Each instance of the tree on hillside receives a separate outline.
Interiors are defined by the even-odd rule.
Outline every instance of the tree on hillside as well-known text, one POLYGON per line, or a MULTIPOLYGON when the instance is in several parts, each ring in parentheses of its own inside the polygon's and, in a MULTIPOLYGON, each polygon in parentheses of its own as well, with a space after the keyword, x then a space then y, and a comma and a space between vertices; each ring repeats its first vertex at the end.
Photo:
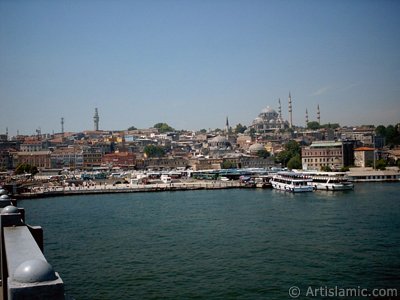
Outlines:
POLYGON ((376 127, 375 132, 376 135, 381 137, 385 137, 386 135, 386 127, 382 125, 380 125, 376 127))
POLYGON ((319 123, 315 121, 312 121, 307 123, 307 128, 312 130, 316 130, 320 128, 320 124, 319 123))
POLYGON ((234 131, 236 134, 240 133, 244 133, 247 128, 248 127, 244 126, 240 123, 238 124, 237 124, 234 131))
POLYGON ((171 127, 166 123, 158 123, 153 126, 153 127, 158 129, 159 133, 163 133, 175 131, 175 129, 171 127))
POLYGON ((287 164, 288 169, 302 169, 302 164, 300 155, 296 155, 291 158, 290 159, 287 164))
POLYGON ((277 163, 281 163, 284 166, 286 166, 290 160, 292 158, 296 156, 300 157, 300 165, 301 163, 301 149, 300 144, 293 140, 292 140, 285 144, 284 148, 285 149, 276 155, 275 160, 277 163))
POLYGON ((384 137, 385 139, 385 144, 391 146, 400 144, 400 127, 398 123, 396 126, 392 125, 388 125, 386 128, 384 125, 380 125, 376 127, 375 132, 377 136, 384 137))
POLYGON ((132 130, 136 130, 138 129, 134 126, 132 126, 128 128, 128 131, 132 130))
POLYGON ((265 158, 263 159, 270 157, 270 152, 269 152, 266 150, 260 150, 257 152, 257 156, 261 158, 265 158))
POLYGON ((148 145, 144 147, 144 152, 148 158, 153 157, 161 157, 165 155, 165 150, 163 147, 155 145, 148 145))

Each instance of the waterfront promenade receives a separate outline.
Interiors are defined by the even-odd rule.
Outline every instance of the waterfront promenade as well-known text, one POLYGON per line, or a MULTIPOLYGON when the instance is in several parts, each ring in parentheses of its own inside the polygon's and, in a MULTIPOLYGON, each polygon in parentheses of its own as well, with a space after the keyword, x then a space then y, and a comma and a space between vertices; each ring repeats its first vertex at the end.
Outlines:
POLYGON ((114 184, 98 183, 81 186, 70 186, 36 187, 32 188, 30 192, 21 193, 14 196, 19 199, 41 198, 45 197, 62 196, 85 194, 97 194, 120 193, 147 192, 173 191, 196 190, 203 190, 225 189, 246 187, 247 186, 239 181, 223 181, 216 180, 212 181, 186 181, 170 183, 137 184, 114 184))

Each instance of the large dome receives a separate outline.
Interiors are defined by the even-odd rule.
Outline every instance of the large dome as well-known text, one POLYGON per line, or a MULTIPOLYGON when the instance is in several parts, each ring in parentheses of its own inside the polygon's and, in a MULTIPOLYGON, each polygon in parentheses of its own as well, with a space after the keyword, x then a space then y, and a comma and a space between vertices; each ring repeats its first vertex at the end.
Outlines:
POLYGON ((228 139, 226 137, 218 135, 218 136, 215 137, 209 140, 211 141, 208 142, 213 143, 228 143, 228 139))
POLYGON ((268 106, 262 110, 259 114, 253 121, 251 126, 250 127, 255 129, 257 133, 262 133, 275 132, 286 127, 287 127, 287 122, 286 122, 282 120, 282 116, 269 106, 268 106))
POLYGON ((261 113, 273 114, 277 114, 277 112, 273 109, 268 106, 262 110, 261 113))
POLYGON ((265 150, 265 148, 263 144, 255 143, 257 144, 254 144, 249 147, 249 151, 252 153, 257 153, 259 151, 265 150))

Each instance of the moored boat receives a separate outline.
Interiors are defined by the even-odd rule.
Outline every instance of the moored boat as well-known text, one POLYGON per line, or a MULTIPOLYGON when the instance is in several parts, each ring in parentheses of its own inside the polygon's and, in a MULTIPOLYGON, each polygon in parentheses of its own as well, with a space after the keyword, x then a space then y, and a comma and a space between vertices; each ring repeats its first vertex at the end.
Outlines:
POLYGON ((354 184, 348 180, 348 178, 345 172, 309 172, 303 173, 312 178, 312 182, 307 184, 312 185, 316 190, 338 191, 345 190, 351 190, 354 188, 354 184))
POLYGON ((283 171, 285 172, 279 172, 275 174, 272 178, 270 182, 275 190, 276 189, 295 193, 300 192, 312 192, 314 188, 308 184, 312 182, 311 178, 301 173, 283 171))

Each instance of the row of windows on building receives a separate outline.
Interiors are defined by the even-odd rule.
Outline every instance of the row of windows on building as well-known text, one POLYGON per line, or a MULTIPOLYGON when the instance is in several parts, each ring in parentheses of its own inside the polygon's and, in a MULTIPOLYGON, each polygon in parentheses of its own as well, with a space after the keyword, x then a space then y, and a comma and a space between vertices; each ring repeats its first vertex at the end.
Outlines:
POLYGON ((318 156, 316 155, 323 156, 334 156, 332 155, 340 156, 342 155, 342 151, 318 151, 320 152, 314 151, 305 151, 301 154, 304 156, 318 156))
POLYGON ((317 162, 315 163, 319 162, 321 163, 324 162, 332 162, 337 161, 340 159, 336 157, 334 158, 303 158, 303 161, 308 163, 311 162, 317 162))

